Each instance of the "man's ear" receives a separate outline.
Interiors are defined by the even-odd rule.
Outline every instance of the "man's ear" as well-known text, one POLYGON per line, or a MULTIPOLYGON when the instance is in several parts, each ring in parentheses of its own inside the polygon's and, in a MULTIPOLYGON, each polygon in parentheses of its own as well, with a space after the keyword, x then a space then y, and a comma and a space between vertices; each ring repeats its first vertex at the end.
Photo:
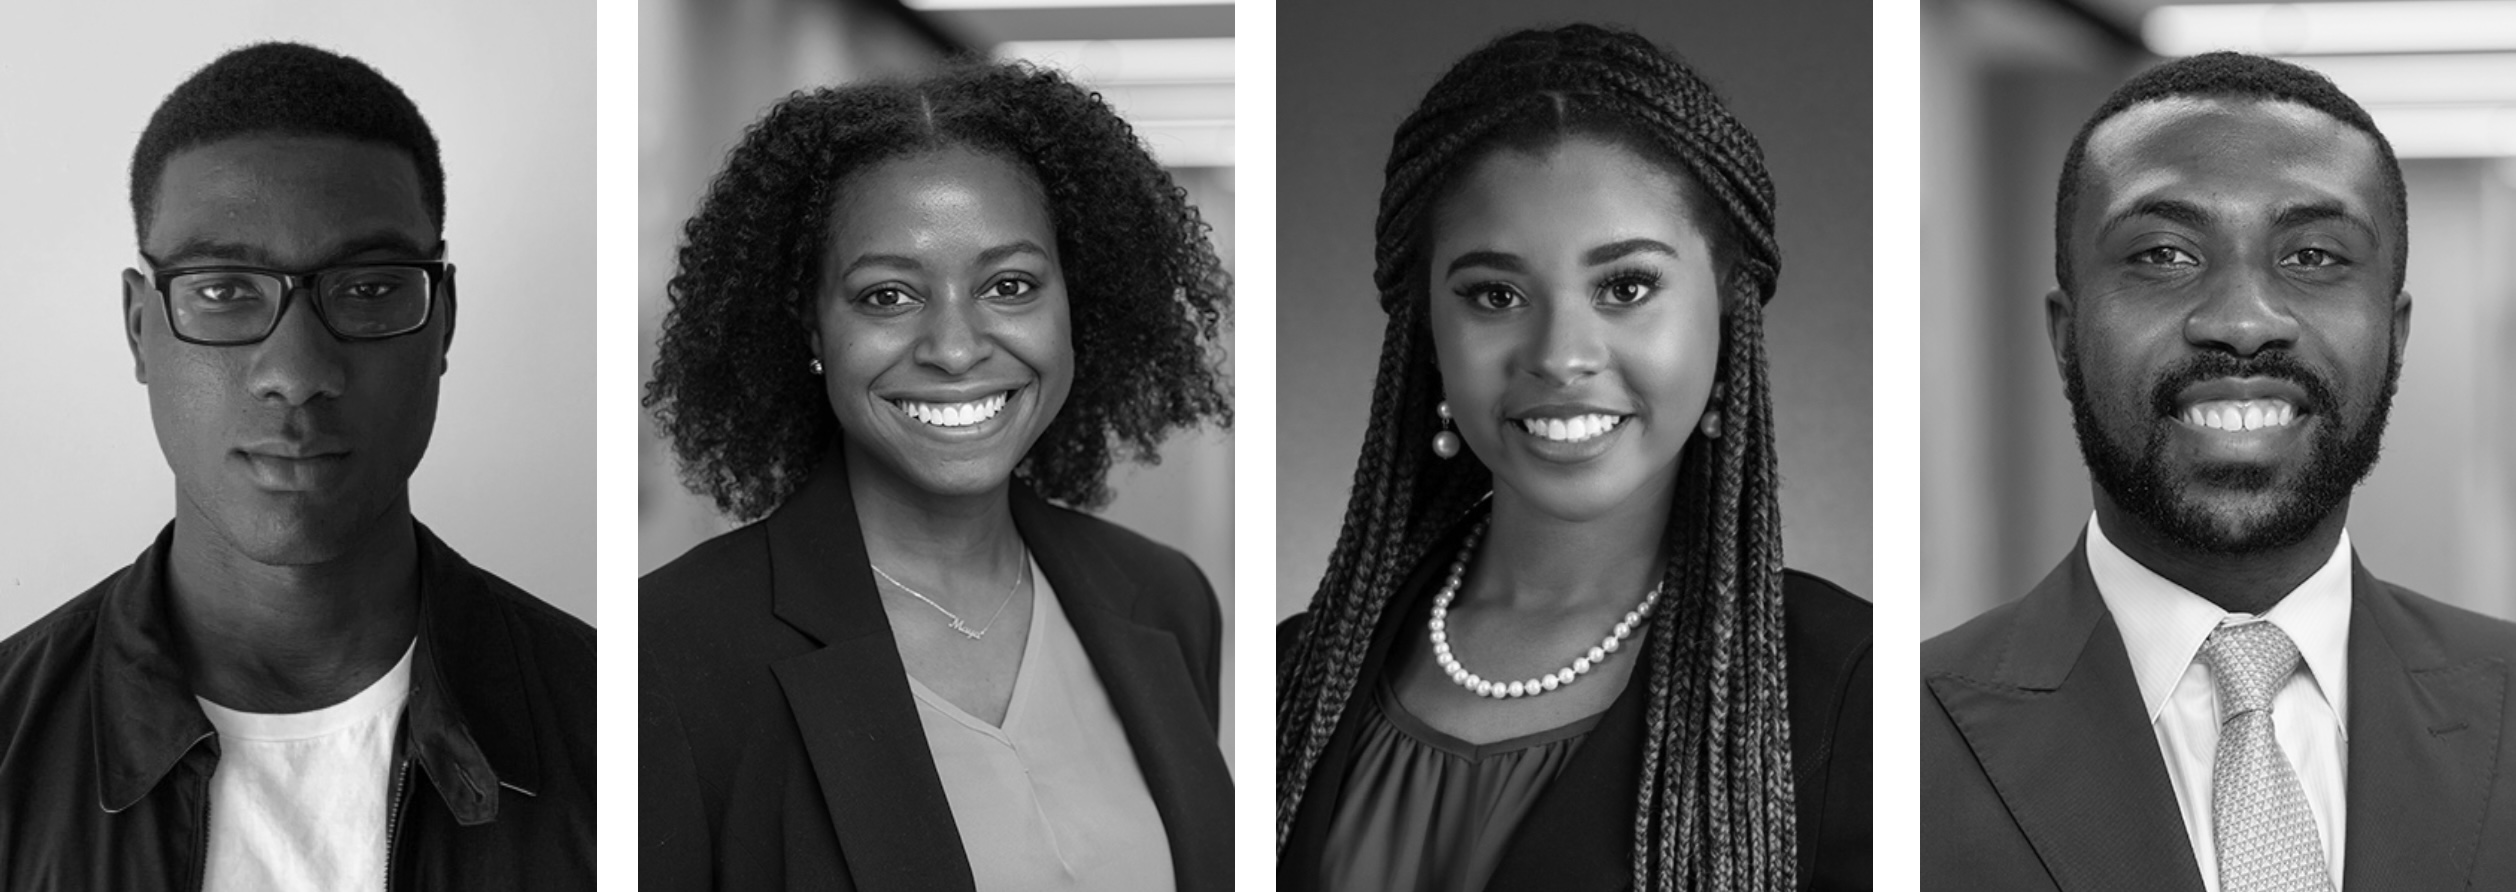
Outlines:
POLYGON ((440 352, 440 376, 444 374, 448 367, 447 356, 450 352, 456 330, 457 312, 458 303, 453 268, 448 266, 446 277, 440 288, 441 304, 438 313, 442 326, 440 352))
POLYGON ((2408 341, 2412 319, 2413 299, 2407 290, 2396 294, 2393 310, 2392 345, 2395 356, 2401 357, 2408 341))
POLYGON ((135 269, 122 270, 123 313, 127 343, 133 357, 135 380, 145 385, 148 381, 146 362, 141 349, 142 331, 147 308, 154 302, 149 299, 154 295, 153 286, 145 275, 135 269))
POLYGON ((2074 336, 2075 314, 2075 301, 2065 289, 2057 288, 2048 292, 2045 298, 2047 315, 2048 337, 2058 372, 2066 363, 2074 336))

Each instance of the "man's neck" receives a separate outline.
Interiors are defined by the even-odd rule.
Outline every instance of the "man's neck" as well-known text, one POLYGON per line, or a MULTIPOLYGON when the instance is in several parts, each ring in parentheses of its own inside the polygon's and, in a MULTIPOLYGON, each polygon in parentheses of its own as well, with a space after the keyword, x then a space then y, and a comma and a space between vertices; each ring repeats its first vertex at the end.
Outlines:
POLYGON ((2160 576, 2232 613, 2259 614, 2270 610, 2329 561, 2346 525, 2348 501, 2333 508, 2304 539, 2286 546, 2239 554, 2202 551, 2185 545, 2119 507, 2101 488, 2095 488, 2095 514, 2105 537, 2129 557, 2160 576))
POLYGON ((177 657, 196 696, 244 712, 291 713, 317 709, 343 701, 385 675, 407 650, 418 631, 419 572, 416 537, 405 500, 371 525, 371 531, 337 558, 304 566, 260 563, 237 548, 205 520, 179 509, 168 566, 168 612, 177 640, 177 657))

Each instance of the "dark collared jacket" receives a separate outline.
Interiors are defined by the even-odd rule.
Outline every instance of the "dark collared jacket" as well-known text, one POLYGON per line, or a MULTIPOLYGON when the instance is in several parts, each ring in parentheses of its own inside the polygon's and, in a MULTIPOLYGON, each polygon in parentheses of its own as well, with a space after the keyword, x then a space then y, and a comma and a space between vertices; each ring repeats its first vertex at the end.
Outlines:
MULTIPOLYGON (((834 450, 800 490, 764 520, 710 540, 641 580, 639 863, 644 890, 813 890, 817 892, 943 892, 974 889, 973 874, 872 575, 842 460, 834 450)), ((1180 892, 1215 892, 1232 888, 1231 779, 1216 742, 1223 616, 1209 582, 1184 555, 1102 520, 1053 506, 1016 483, 1011 502, 1014 524, 1055 592, 1123 727, 1164 828, 1180 892)))
MULTIPOLYGON (((219 762, 219 741, 180 670, 165 605, 171 524, 137 561, 0 644, 0 888, 10 892, 196 890, 202 884, 209 816, 209 781, 219 762)), ((594 657, 592 628, 470 564, 416 522, 422 606, 410 695, 400 724, 387 889, 558 890, 594 888, 594 657)))

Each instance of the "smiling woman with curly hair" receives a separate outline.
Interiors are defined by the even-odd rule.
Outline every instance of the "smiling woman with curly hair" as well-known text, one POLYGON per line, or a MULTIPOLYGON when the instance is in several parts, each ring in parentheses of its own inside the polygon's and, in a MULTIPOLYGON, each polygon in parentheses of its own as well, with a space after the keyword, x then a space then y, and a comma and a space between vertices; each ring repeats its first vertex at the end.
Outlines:
POLYGON ((654 376, 644 395, 692 488, 747 525, 701 545, 641 581, 641 877, 651 888, 1218 889, 1230 884, 1229 778, 1216 745, 1222 618, 1210 584, 1184 555, 1078 511, 1107 503, 1106 473, 1119 457, 1149 461, 1170 432, 1231 419, 1219 357, 1230 287, 1194 207, 1107 104, 1056 74, 1026 67, 968 64, 927 79, 818 90, 789 96, 748 131, 685 229, 654 376))

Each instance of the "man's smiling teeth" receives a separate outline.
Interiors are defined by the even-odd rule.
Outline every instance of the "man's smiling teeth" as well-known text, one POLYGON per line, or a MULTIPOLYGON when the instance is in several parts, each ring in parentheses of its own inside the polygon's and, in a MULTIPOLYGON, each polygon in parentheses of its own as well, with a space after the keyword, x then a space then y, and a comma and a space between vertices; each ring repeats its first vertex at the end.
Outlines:
POLYGON ((1617 428, 1626 417, 1621 415, 1590 414, 1567 418, 1521 418, 1518 423, 1531 435, 1556 442, 1582 442, 1599 436, 1617 428))
POLYGON ((2288 425, 2294 418, 2294 409, 2287 401, 2276 399, 2233 401, 2209 401, 2197 403, 2185 409, 2181 417, 2188 424, 2217 430, 2232 431, 2245 431, 2288 425))
POLYGON ((929 425, 941 427, 965 427, 981 423, 996 416, 1007 404, 1011 392, 1000 392, 978 400, 958 403, 930 403, 906 400, 893 400, 894 405, 911 417, 929 425))

